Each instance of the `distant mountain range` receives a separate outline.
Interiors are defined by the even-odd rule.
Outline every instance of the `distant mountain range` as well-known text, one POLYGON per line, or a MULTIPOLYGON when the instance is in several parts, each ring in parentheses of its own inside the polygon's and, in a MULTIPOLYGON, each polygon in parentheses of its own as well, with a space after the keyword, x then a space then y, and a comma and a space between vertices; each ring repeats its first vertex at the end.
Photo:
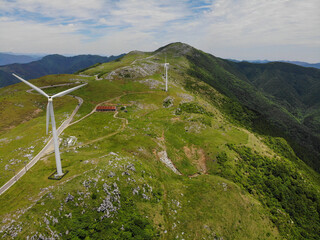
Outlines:
POLYGON ((80 70, 91 66, 98 63, 103 63, 112 61, 124 55, 105 57, 95 55, 80 55, 71 57, 67 57, 60 55, 56 54, 46 56, 39 60, 23 64, 16 63, 2 66, 0 66, 0 87, 11 85, 20 81, 16 79, 12 76, 12 73, 15 73, 28 80, 40 77, 45 75, 56 74, 69 74, 74 73, 80 70))
POLYGON ((248 62, 252 63, 263 64, 273 62, 281 62, 294 64, 300 66, 307 67, 311 67, 315 68, 320 69, 320 63, 310 63, 299 61, 288 61, 282 60, 278 61, 260 60, 242 60, 242 61, 234 59, 227 59, 234 62, 248 62))
POLYGON ((304 62, 296 61, 282 61, 285 62, 301 66, 306 67, 311 67, 320 69, 320 63, 316 63, 312 64, 304 62))
POLYGON ((16 63, 18 63, 22 64, 27 63, 41 59, 41 57, 40 56, 30 55, 20 55, 4 53, 0 53, 0 66, 5 65, 16 63))

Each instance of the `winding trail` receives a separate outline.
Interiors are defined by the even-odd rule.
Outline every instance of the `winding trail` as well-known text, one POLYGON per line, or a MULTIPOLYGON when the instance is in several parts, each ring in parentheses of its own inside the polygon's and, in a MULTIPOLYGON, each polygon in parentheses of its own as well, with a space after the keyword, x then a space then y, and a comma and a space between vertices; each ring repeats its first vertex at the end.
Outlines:
MULTIPOLYGON (((47 143, 39 153, 14 176, 2 186, 0 188, 0 196, 6 191, 16 182, 32 167, 45 155, 53 151, 54 150, 53 139, 51 136, 47 143)), ((102 102, 97 104, 90 113, 86 115, 80 119, 72 123, 73 118, 78 111, 83 102, 82 98, 72 95, 73 97, 77 99, 79 103, 78 103, 76 107, 68 119, 65 120, 57 130, 57 134, 58 136, 68 127, 81 121, 96 112, 96 107, 103 104, 116 100, 118 100, 123 96, 130 94, 135 94, 152 93, 155 91, 148 91, 144 92, 135 92, 125 93, 121 95, 111 99, 102 102)), ((78 146, 87 145, 96 142, 114 135, 124 130, 127 124, 128 124, 128 120, 124 118, 117 117, 119 111, 116 111, 113 117, 119 119, 123 120, 123 124, 122 124, 121 128, 114 132, 102 137, 90 141, 78 146)), ((60 84, 40 87, 41 89, 55 87, 66 86, 71 85, 77 83, 68 83, 64 84, 60 84)), ((30 89, 26 91, 31 94, 34 89, 30 89)))
MULTIPOLYGON (((91 144, 98 141, 105 139, 117 134, 125 129, 126 125, 130 124, 126 118, 117 117, 117 116, 119 112, 117 110, 113 116, 114 118, 123 120, 123 123, 120 129, 116 130, 116 131, 107 135, 100 137, 96 139, 91 140, 80 145, 77 145, 77 147, 91 144)), ((135 92, 125 93, 121 95, 108 100, 102 102, 97 104, 90 113, 86 115, 80 119, 68 125, 70 126, 79 122, 93 114, 96 113, 96 108, 101 105, 107 103, 109 103, 115 100, 119 100, 122 97, 131 94, 139 94, 154 93, 154 91, 147 91, 143 92, 135 92)), ((126 104, 126 106, 130 106, 133 104, 126 104)))
MULTIPOLYGON (((151 93, 155 93, 155 91, 145 91, 143 92, 133 92, 125 93, 123 94, 108 100, 101 102, 96 105, 95 106, 92 111, 78 120, 77 120, 73 122, 68 126, 70 126, 79 122, 88 117, 96 112, 96 108, 101 105, 107 103, 109 103, 115 100, 119 100, 121 97, 131 94, 142 94, 151 93)), ((129 104, 128 106, 132 105, 133 104, 129 104)))

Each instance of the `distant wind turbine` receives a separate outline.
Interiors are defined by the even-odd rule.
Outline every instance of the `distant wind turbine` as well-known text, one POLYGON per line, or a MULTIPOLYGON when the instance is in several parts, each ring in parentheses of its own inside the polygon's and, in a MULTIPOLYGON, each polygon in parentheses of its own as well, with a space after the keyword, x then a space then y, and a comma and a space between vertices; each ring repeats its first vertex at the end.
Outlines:
POLYGON ((166 73, 166 85, 165 90, 167 93, 168 89, 168 71, 169 63, 166 63, 166 58, 165 61, 164 66, 166 73))
POLYGON ((49 119, 51 115, 52 131, 54 144, 55 154, 57 172, 56 176, 58 176, 58 177, 63 175, 62 171, 60 155, 58 139, 56 128, 55 118, 54 117, 53 104, 52 102, 54 97, 60 97, 65 95, 73 91, 78 89, 87 84, 83 84, 67 90, 63 91, 52 96, 47 95, 46 93, 39 88, 35 86, 29 82, 23 79, 15 74, 13 74, 14 76, 31 87, 42 95, 48 98, 47 110, 46 117, 46 132, 48 135, 49 119))

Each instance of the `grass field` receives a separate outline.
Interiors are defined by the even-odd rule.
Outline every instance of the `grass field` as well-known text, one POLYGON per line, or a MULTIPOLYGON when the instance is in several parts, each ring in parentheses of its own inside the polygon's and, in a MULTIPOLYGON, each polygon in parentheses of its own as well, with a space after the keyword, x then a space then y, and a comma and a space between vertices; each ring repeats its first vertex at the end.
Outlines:
MULTIPOLYGON (((115 80, 95 80, 95 77, 81 77, 89 85, 73 93, 85 100, 76 116, 75 121, 92 111, 97 104, 108 101, 106 104, 118 104, 118 113, 115 117, 114 112, 96 112, 67 128, 61 136, 63 143, 69 136, 74 136, 78 139, 74 146, 61 145, 62 170, 69 170, 68 174, 60 181, 47 179, 55 170, 54 154, 50 154, 42 159, 25 175, 4 194, 0 196, 0 218, 4 220, 0 225, 4 230, 0 235, 8 237, 16 232, 22 238, 34 236, 39 237, 40 232, 47 236, 57 236, 63 239, 236 239, 282 239, 276 226, 271 220, 271 214, 268 208, 259 201, 257 196, 248 192, 241 186, 222 176, 221 171, 232 174, 239 161, 239 155, 227 145, 250 147, 263 156, 278 156, 278 154, 263 142, 263 136, 258 136, 239 126, 229 122, 220 111, 219 107, 201 96, 187 91, 182 87, 186 77, 182 70, 186 65, 185 59, 168 54, 168 59, 177 59, 177 65, 171 64, 169 92, 163 91, 163 81, 161 70, 145 78, 122 78, 115 80), (159 152, 165 152, 174 166, 182 175, 177 175, 160 160, 159 152), (103 203, 110 201, 107 210, 100 210, 103 203), (221 156, 226 156, 224 168, 220 163, 221 156), (156 86, 151 86, 147 79, 156 80, 156 86)), ((30 146, 34 146, 34 154, 44 145, 45 131, 45 100, 34 94, 30 94, 32 98, 26 109, 18 108, 2 127, 2 135, 0 135, 1 166, 2 170, 11 158, 23 159, 14 149, 23 148, 23 153, 31 152, 30 146), (19 124, 13 120, 22 116, 24 110, 31 117, 26 122, 19 124), (37 104, 42 111, 35 115, 31 115, 37 104), (5 129, 10 125, 18 124, 11 129, 5 129)), ((80 73, 93 76, 99 73, 101 78, 111 71, 131 64, 136 58, 141 59, 135 63, 141 66, 148 61, 161 62, 162 55, 153 57, 149 54, 131 53, 120 60, 100 65, 80 73)), ((5 101, 20 104, 29 96, 22 84, 0 89, 1 104, 5 101), (21 96, 21 100, 17 101, 17 96, 21 96)), ((72 97, 63 97, 54 103, 57 122, 61 122, 67 113, 71 113, 77 102, 72 97)), ((56 79, 50 76, 34 81, 39 84, 52 84, 75 81, 79 76, 74 75, 63 75, 56 79)), ((0 179, 2 183, 14 174, 5 170, 5 175, 0 179)), ((51 93, 63 90, 58 88, 47 90, 51 93)), ((17 170, 23 166, 21 162, 14 165, 17 170)))

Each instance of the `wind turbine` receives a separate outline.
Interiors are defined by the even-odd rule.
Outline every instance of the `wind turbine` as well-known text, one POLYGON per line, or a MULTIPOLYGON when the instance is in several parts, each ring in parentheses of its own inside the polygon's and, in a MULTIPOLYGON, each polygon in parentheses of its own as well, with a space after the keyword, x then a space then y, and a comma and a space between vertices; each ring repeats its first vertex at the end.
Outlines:
POLYGON ((55 155, 57 172, 56 176, 58 176, 58 177, 63 175, 62 171, 60 155, 58 139, 58 137, 56 129, 56 125, 54 116, 53 105, 53 98, 63 96, 73 91, 78 89, 87 84, 83 84, 67 90, 63 91, 52 96, 47 95, 46 93, 39 88, 35 86, 29 82, 23 79, 15 74, 13 74, 14 76, 31 87, 42 95, 48 98, 47 110, 46 117, 46 134, 48 134, 49 121, 50 115, 51 117, 52 130, 54 145, 55 155))
POLYGON ((165 90, 167 93, 168 89, 168 72, 167 74, 169 63, 166 63, 166 58, 165 60, 164 66, 166 73, 166 85, 165 90))

